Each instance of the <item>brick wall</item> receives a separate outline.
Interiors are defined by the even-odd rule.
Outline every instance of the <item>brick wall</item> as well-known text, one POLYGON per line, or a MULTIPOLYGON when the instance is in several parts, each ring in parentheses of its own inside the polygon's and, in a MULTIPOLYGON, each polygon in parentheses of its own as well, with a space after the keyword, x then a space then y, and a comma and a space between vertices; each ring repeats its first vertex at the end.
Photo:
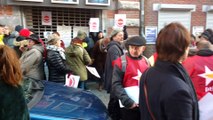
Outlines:
MULTIPOLYGON (((191 29, 192 31, 192 26, 204 26, 204 30, 205 29, 206 23, 206 12, 203 12, 202 9, 202 5, 213 5, 213 0, 145 0, 144 7, 144 14, 145 14, 144 18, 144 22, 145 26, 158 26, 158 11, 153 11, 153 4, 185 4, 196 5, 196 9, 191 15, 191 29)), ((151 56, 154 51, 155 53, 155 45, 147 45, 147 50, 146 48, 145 54, 147 57, 151 56)))
POLYGON ((20 20, 21 15, 19 11, 19 7, 5 6, 0 6, 0 24, 12 26, 10 27, 14 27, 16 25, 21 24, 21 18, 20 20))
POLYGON ((136 9, 140 6, 137 5, 140 5, 140 0, 118 0, 117 2, 117 6, 115 10, 105 10, 104 9, 103 14, 106 14, 106 20, 104 20, 105 24, 106 24, 105 28, 107 31, 107 35, 109 36, 112 30, 113 24, 114 26, 114 15, 117 14, 126 14, 127 22, 127 31, 129 35, 129 36, 138 35, 139 35, 139 28, 140 9, 136 9), (127 3, 128 3, 133 4, 135 5, 129 5, 129 7, 127 3), (122 8, 122 6, 125 6, 125 7, 122 8), (119 6, 120 4, 121 6, 119 6))
POLYGON ((175 0, 145 0, 144 6, 145 14, 145 18, 144 23, 145 21, 145 26, 152 26, 152 25, 156 26, 158 25, 157 20, 158 22, 158 11, 153 11, 153 5, 154 3, 159 4, 185 4, 196 5, 196 11, 192 12, 191 17, 191 26, 205 26, 206 24, 206 13, 202 11, 202 5, 213 5, 213 0, 177 0, 179 1, 175 0))

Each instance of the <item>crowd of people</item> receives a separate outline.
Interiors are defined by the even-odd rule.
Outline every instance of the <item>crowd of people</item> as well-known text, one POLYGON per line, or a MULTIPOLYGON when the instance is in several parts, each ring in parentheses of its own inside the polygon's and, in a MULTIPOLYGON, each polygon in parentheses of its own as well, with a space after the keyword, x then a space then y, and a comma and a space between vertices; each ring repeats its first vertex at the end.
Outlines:
POLYGON ((99 74, 101 78, 91 77, 98 81, 98 90, 105 89, 110 96, 108 106, 108 113, 112 120, 156 120, 161 119, 176 120, 208 120, 213 119, 213 116, 208 115, 213 109, 213 105, 206 109, 202 103, 212 105, 213 93, 213 33, 212 29, 207 29, 199 36, 193 36, 182 24, 173 22, 165 26, 158 34, 155 46, 157 51, 148 59, 143 54, 146 48, 146 38, 139 36, 133 36, 129 37, 125 25, 123 29, 117 28, 113 29, 111 33, 107 38, 102 31, 98 32, 95 37, 92 33, 88 35, 81 30, 77 31, 77 36, 72 39, 68 47, 65 47, 63 41, 60 37, 60 34, 56 31, 49 35, 45 42, 35 33, 31 30, 18 25, 12 30, 11 26, 0 25, 0 84, 1 88, 0 95, 0 119, 12 119, 13 113, 21 119, 25 120, 29 119, 29 114, 21 83, 27 78, 38 80, 46 80, 58 83, 64 85, 66 78, 66 74, 72 74, 80 76, 78 87, 83 90, 88 90, 86 82, 91 76, 85 66, 94 66, 99 74), (8 99, 10 97, 17 101, 15 105, 8 99), (45 65, 47 65, 48 73, 45 73, 45 65), (7 91, 7 95, 3 92, 7 91))

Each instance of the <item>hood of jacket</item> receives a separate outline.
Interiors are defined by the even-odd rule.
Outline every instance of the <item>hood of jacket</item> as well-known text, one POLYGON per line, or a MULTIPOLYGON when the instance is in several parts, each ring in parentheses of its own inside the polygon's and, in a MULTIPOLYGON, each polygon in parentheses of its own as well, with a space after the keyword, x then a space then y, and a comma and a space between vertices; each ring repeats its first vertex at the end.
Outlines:
POLYGON ((81 53, 79 52, 83 52, 83 48, 79 45, 77 44, 73 44, 71 45, 67 48, 66 48, 65 52, 67 52, 65 53, 72 57, 77 56, 81 53))

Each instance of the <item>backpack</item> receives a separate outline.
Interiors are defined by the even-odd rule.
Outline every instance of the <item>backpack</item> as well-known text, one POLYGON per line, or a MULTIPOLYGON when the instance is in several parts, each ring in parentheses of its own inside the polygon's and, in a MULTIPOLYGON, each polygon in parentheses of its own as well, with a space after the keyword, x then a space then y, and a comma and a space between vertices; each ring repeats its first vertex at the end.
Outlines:
MULTIPOLYGON (((122 71, 123 72, 127 71, 126 70, 127 63, 126 58, 126 54, 123 54, 121 57, 122 71)), ((148 66, 151 66, 150 62, 146 57, 142 55, 142 56, 145 60, 148 66)))

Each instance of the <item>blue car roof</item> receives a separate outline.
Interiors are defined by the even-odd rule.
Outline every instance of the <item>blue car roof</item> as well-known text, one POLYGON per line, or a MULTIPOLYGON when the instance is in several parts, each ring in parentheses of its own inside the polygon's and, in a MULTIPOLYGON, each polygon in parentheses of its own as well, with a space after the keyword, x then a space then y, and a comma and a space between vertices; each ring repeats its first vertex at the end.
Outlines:
POLYGON ((84 91, 80 89, 72 88, 64 86, 61 84, 56 83, 52 82, 44 82, 45 89, 44 90, 44 94, 39 102, 34 106, 32 108, 30 111, 31 120, 69 120, 75 119, 84 120, 105 120, 109 118, 107 112, 107 110, 105 106, 101 100, 91 92, 89 91, 84 91))

